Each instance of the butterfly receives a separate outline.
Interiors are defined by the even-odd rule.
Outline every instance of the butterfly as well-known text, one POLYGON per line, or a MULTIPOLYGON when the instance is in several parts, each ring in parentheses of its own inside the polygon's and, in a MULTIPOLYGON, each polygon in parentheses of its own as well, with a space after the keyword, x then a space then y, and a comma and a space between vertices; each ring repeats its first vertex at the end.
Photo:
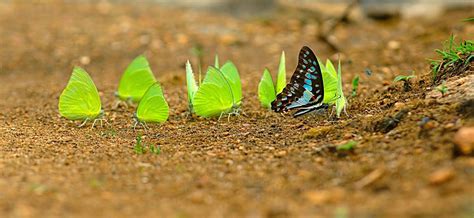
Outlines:
MULTIPOLYGON (((188 102, 188 109, 190 113, 194 113, 193 105, 194 103, 194 96, 197 91, 199 86, 198 85, 195 78, 191 64, 189 60, 188 60, 185 65, 186 71, 186 82, 187 86, 188 102)), ((216 54, 214 62, 214 67, 218 69, 219 69, 219 59, 217 54, 216 54)))
POLYGON ((131 62, 124 72, 121 78, 116 96, 122 101, 126 101, 128 103, 138 103, 151 85, 157 82, 155 78, 147 60, 144 55, 140 55, 131 62))
POLYGON ((137 107, 134 117, 136 121, 134 125, 134 129, 138 123, 142 124, 146 129, 146 123, 161 123, 165 122, 168 118, 169 114, 169 107, 164 97, 162 89, 159 83, 155 83, 149 87, 143 96, 137 107))
POLYGON ((275 100, 271 104, 272 111, 287 113, 289 110, 298 109, 293 115, 295 117, 303 115, 307 113, 329 107, 323 102, 324 94, 323 77, 318 59, 316 57, 310 48, 306 46, 303 46, 299 53, 299 58, 297 67, 289 82, 280 94, 278 94, 275 100))
POLYGON ((242 96, 242 92, 240 76, 236 67, 232 62, 228 61, 219 69, 213 66, 210 66, 202 83, 198 88, 193 97, 193 108, 195 113, 199 116, 207 118, 210 117, 222 116, 224 114, 230 114, 239 112, 242 96))
POLYGON ((193 105, 194 103, 194 96, 198 89, 198 85, 195 79, 191 64, 189 60, 186 63, 186 78, 187 88, 188 104, 188 108, 190 113, 194 113, 193 105))
POLYGON ((79 67, 75 67, 68 83, 66 87, 61 94, 59 98, 58 108, 59 108, 60 115, 70 120, 78 120, 85 121, 78 127, 81 127, 85 125, 87 121, 94 120, 92 127, 94 127, 96 121, 102 121, 103 111, 101 107, 101 102, 97 88, 91 78, 85 70, 79 67))
POLYGON ((271 102, 275 100, 277 95, 283 90, 286 85, 286 79, 285 58, 285 54, 283 51, 280 58, 279 70, 277 75, 276 86, 274 84, 270 72, 266 67, 258 86, 258 96, 261 103, 263 107, 267 108, 271 108, 271 102))

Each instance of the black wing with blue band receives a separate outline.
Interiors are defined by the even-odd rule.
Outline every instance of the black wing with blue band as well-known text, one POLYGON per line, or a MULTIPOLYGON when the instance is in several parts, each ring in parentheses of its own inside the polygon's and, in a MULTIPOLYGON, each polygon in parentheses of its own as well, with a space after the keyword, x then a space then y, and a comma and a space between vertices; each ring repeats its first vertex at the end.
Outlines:
POLYGON ((326 108, 326 105, 323 105, 324 93, 323 80, 321 71, 318 60, 310 48, 305 46, 300 50, 298 63, 297 67, 288 84, 272 103, 272 109, 276 112, 287 112, 294 109, 300 109, 292 115, 296 117, 321 108, 326 108))

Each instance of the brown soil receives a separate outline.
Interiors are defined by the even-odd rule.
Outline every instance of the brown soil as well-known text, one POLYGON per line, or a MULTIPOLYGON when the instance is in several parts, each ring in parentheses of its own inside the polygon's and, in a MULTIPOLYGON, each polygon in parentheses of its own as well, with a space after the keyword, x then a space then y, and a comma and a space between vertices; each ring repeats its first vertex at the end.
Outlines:
POLYGON ((313 217, 317 216, 390 217, 474 217, 474 159, 470 157, 452 158, 453 136, 461 126, 474 126, 474 118, 463 113, 466 97, 456 86, 450 87, 447 96, 424 97, 435 88, 430 87, 428 58, 435 58, 434 50, 453 33, 464 39, 474 36, 474 26, 459 21, 472 15, 472 10, 448 12, 435 21, 411 20, 378 22, 362 20, 338 27, 335 34, 343 53, 343 77, 349 94, 351 79, 356 75, 362 76, 357 97, 349 97, 348 115, 337 120, 325 114, 305 116, 297 119, 272 113, 261 108, 256 97, 258 81, 265 66, 276 72, 281 49, 287 53, 287 69, 290 74, 296 63, 297 52, 303 44, 311 46, 319 56, 337 58, 328 46, 317 40, 317 23, 312 19, 282 12, 273 18, 240 20, 225 15, 146 5, 134 7, 127 5, 44 3, 1 3, 0 11, 0 217, 180 217, 313 217), (236 63, 241 73, 244 93, 243 115, 219 121, 187 117, 184 62, 193 57, 189 49, 200 43, 206 50, 205 60, 210 63, 215 52, 219 53, 221 60, 230 59, 236 63), (114 94, 121 73, 132 59, 142 53, 146 54, 158 79, 162 83, 171 109, 169 121, 146 132, 131 130, 133 108, 113 110, 114 94), (81 65, 88 70, 100 91, 109 126, 94 128, 77 128, 77 124, 61 118, 57 110, 58 98, 68 79, 74 65, 81 65), (144 134, 144 142, 160 145, 162 154, 135 154, 133 148, 137 134, 144 134), (391 82, 396 75, 407 75, 414 71, 418 76, 411 82, 411 92, 404 92, 402 85, 391 82), (333 146, 355 139, 358 143, 353 152, 337 152, 333 146), (371 77, 364 74, 365 67, 374 71, 371 77), (428 122, 420 123, 427 116, 428 122))

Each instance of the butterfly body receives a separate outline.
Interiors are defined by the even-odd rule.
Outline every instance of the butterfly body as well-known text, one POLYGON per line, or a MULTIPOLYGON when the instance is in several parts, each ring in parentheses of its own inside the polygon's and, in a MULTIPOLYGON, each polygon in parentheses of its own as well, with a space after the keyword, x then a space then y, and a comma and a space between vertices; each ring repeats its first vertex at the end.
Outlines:
POLYGON ((276 112, 280 112, 285 113, 294 109, 299 109, 296 113, 292 114, 296 117, 320 109, 327 107, 323 104, 324 92, 323 79, 320 66, 316 57, 309 47, 304 46, 300 51, 298 63, 297 67, 289 82, 280 94, 278 94, 276 98, 271 104, 272 110, 276 112))

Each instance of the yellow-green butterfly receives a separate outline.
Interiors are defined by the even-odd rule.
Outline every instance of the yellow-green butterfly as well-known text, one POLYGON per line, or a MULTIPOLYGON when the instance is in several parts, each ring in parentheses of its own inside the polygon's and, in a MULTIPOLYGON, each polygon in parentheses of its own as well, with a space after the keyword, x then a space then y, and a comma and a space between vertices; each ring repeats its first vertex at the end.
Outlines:
POLYGON ((261 103, 263 107, 267 108, 271 108, 271 103, 275 100, 277 95, 285 88, 286 84, 286 79, 285 58, 285 54, 283 50, 280 59, 279 68, 277 76, 276 87, 274 84, 270 72, 266 67, 259 84, 258 89, 258 96, 261 103))
POLYGON ((336 112, 337 117, 340 117, 341 112, 343 111, 347 114, 346 110, 347 104, 347 100, 343 92, 342 85, 341 68, 341 64, 339 59, 338 67, 337 72, 331 61, 329 59, 326 61, 326 65, 320 63, 321 68, 323 77, 324 85, 324 98, 323 102, 329 105, 334 105, 336 112))
POLYGON ((161 123, 165 122, 168 118, 169 114, 169 107, 164 97, 162 89, 159 83, 155 83, 149 87, 143 96, 137 107, 134 117, 136 120, 134 127, 140 122, 146 129, 146 123, 161 123))
POLYGON ((102 122, 101 116, 103 115, 103 111, 101 108, 101 103, 100 99, 99 94, 95 85, 91 78, 85 70, 79 67, 75 67, 72 74, 70 79, 66 87, 60 96, 58 106, 60 114, 64 117, 70 120, 79 120, 84 121, 80 126, 84 126, 86 122, 90 120, 94 120, 93 127, 98 119, 102 122))
POLYGON ((194 96, 198 89, 198 85, 195 79, 191 65, 189 61, 189 59, 186 63, 186 77, 188 100, 188 108, 190 113, 194 113, 193 105, 194 103, 194 96))
MULTIPOLYGON (((191 64, 189 60, 186 63, 186 79, 188 95, 188 108, 190 113, 194 113, 194 107, 193 109, 194 100, 194 96, 198 90, 199 87, 197 82, 196 81, 191 64)), ((219 69, 219 59, 217 54, 216 54, 214 62, 214 67, 218 69, 219 69)), ((199 83, 201 82, 200 80, 199 83)))
POLYGON ((122 75, 116 95, 119 99, 128 103, 137 103, 140 101, 147 90, 152 84, 156 83, 156 80, 145 56, 141 55, 132 61, 122 75))
POLYGON ((193 108, 196 114, 204 118, 220 116, 224 114, 239 113, 242 96, 241 80, 237 68, 232 62, 228 61, 219 69, 213 66, 209 67, 203 82, 195 93, 193 99, 193 108))

